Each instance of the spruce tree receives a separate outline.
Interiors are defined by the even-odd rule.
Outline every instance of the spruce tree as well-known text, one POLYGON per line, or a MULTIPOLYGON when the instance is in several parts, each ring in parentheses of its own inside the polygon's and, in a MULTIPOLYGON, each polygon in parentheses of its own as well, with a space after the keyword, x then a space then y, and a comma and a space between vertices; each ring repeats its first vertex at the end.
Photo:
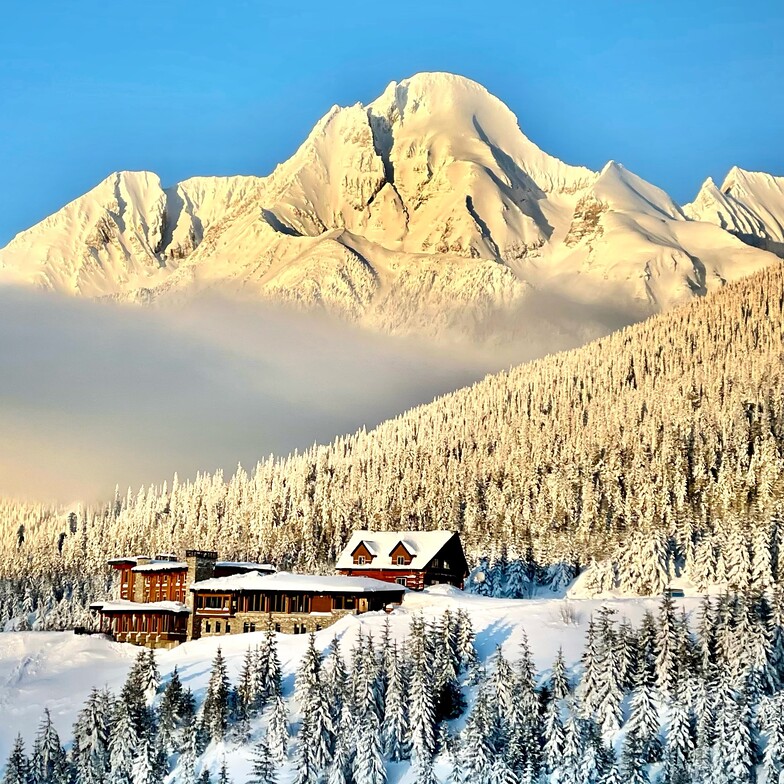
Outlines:
POLYGON ((20 733, 16 738, 6 764, 2 784, 29 784, 30 772, 30 766, 24 750, 24 742, 20 733))
POLYGON ((289 733, 288 724, 288 718, 285 703, 281 695, 277 694, 273 699, 270 713, 268 734, 267 738, 273 758, 279 762, 283 762, 286 757, 288 746, 289 733))
POLYGON ((392 642, 387 674, 388 680, 386 698, 386 707, 381 731, 383 742, 384 751, 391 761, 396 762, 407 758, 409 753, 408 740, 409 727, 408 722, 408 691, 406 687, 405 672, 400 661, 396 642, 392 642))
POLYGON ((108 777, 110 766, 108 739, 109 727, 109 704, 110 698, 108 692, 93 689, 78 716, 74 729, 74 739, 72 749, 72 759, 75 771, 75 784, 104 784, 108 777))
POLYGON ((134 761, 139 743, 139 739, 130 707, 124 700, 120 699, 114 705, 112 732, 109 742, 109 748, 111 775, 109 780, 110 784, 131 784, 133 780, 134 761))
POLYGON ((277 770, 278 766, 273 757, 266 736, 263 736, 254 747, 252 762, 252 774, 247 784, 277 784, 277 770))
POLYGON ((386 772, 384 764, 377 717, 373 711, 367 711, 357 729, 356 751, 353 766, 353 776, 355 784, 386 784, 386 772))
POLYGON ((224 740, 228 728, 230 711, 229 702, 230 686, 225 659, 219 646, 213 660, 211 673, 201 714, 201 729, 205 736, 216 743, 224 740))
POLYGON ((47 707, 38 730, 34 750, 31 761, 31 773, 33 781, 39 784, 68 784, 70 777, 70 772, 66 754, 61 744, 59 736, 52 722, 50 713, 47 707))
POLYGON ((656 661, 656 672, 657 686, 660 692, 666 699, 673 696, 677 687, 679 662, 677 658, 679 649, 678 630, 673 599, 666 593, 662 598, 660 603, 656 643, 657 652, 656 661))
POLYGON ((433 682, 432 662, 427 649, 424 622, 420 614, 412 619, 408 642, 409 648, 408 653, 410 661, 410 688, 409 721, 410 745, 416 760, 430 760, 435 750, 435 728, 436 718, 433 682))
POLYGON ((307 738, 311 748, 309 752, 309 763, 318 774, 324 771, 330 762, 334 748, 334 730, 330 708, 321 679, 322 656, 315 647, 315 635, 310 633, 306 651, 297 673, 295 688, 295 695, 299 703, 302 716, 302 730, 300 735, 307 738))
POLYGON ((168 755, 174 750, 176 732, 181 722, 182 705, 184 697, 182 686, 176 665, 170 679, 165 687, 158 712, 158 732, 161 744, 168 755))
POLYGON ((670 719, 668 728, 665 736, 666 740, 664 750, 664 784, 690 784, 690 766, 692 753, 694 746, 691 724, 688 712, 683 702, 675 697, 670 704, 670 719))

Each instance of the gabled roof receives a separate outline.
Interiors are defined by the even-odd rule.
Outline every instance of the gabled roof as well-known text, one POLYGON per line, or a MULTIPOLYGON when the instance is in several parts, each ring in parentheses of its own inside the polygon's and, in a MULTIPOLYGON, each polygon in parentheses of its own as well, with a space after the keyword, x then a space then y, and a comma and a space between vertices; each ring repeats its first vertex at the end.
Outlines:
POLYGON ((365 564, 363 568, 403 569, 401 570, 422 569, 439 553, 455 534, 451 531, 394 531, 376 532, 365 530, 355 531, 337 560, 336 569, 354 569, 353 553, 362 542, 376 555, 371 564, 365 564), (412 556, 411 564, 401 567, 392 561, 391 554, 400 543, 412 556))
POLYGON ((356 551, 362 546, 364 546, 371 556, 375 557, 378 556, 378 552, 374 545, 373 541, 360 540, 356 545, 351 553, 352 557, 356 551))
POLYGON ((313 575, 278 572, 271 574, 262 574, 257 571, 224 577, 207 579, 193 584, 190 589, 195 592, 254 592, 258 591, 283 592, 365 594, 366 593, 400 593, 408 590, 403 586, 370 578, 329 575, 313 575))

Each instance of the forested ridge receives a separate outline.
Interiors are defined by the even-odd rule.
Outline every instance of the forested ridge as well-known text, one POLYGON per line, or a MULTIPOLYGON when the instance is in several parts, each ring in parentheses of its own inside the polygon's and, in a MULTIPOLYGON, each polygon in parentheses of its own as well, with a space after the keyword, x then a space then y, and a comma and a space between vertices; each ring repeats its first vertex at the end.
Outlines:
POLYGON ((778 579, 778 507, 782 492, 782 359, 784 355, 784 272, 779 264, 709 296, 580 348, 517 367, 406 413, 369 432, 362 431, 287 457, 262 460, 250 474, 240 467, 228 480, 219 472, 121 494, 103 508, 72 510, 71 516, 43 507, 3 502, 0 549, 5 576, 101 571, 106 558, 121 553, 182 550, 187 547, 217 547, 224 557, 265 559, 287 567, 310 571, 328 566, 352 529, 459 529, 470 556, 497 556, 502 548, 544 565, 559 562, 581 565, 614 555, 616 568, 633 558, 654 559, 666 573, 676 565, 701 563, 707 573, 726 578, 728 554, 740 544, 745 553, 736 587, 778 579), (751 565, 755 558, 766 561, 765 576, 754 578, 751 565))

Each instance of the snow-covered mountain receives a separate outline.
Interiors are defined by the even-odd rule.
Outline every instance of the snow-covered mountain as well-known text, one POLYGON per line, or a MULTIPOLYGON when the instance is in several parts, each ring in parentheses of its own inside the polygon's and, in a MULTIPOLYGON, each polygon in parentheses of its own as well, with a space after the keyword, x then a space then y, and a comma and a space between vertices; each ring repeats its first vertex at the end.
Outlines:
POLYGON ((733 166, 719 189, 711 177, 706 180, 693 203, 685 207, 686 214, 695 220, 713 222, 749 243, 770 251, 784 258, 784 177, 775 177, 767 173, 746 171, 733 166))
MULTIPOLYGON (((612 161, 599 173, 566 164, 542 151, 521 132, 515 114, 476 82, 446 73, 424 73, 391 85, 372 104, 330 109, 295 154, 266 177, 195 178, 164 190, 154 173, 119 172, 41 223, 17 236, 0 254, 0 277, 73 294, 165 303, 207 292, 323 309, 383 332, 439 334, 449 331, 499 339, 526 334, 538 318, 557 329, 576 313, 588 326, 585 338, 618 325, 669 307, 774 263, 772 254, 743 242, 706 210, 683 211, 667 194, 612 161)), ((738 236, 760 232, 738 218, 738 236)))

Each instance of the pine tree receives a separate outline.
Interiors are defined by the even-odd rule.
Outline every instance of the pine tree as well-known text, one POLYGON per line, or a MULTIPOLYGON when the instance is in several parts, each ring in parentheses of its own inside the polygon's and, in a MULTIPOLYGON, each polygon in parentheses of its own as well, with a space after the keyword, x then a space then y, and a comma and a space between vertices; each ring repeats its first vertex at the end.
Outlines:
POLYGON ((324 771, 330 762, 334 748, 334 730, 330 709, 321 680, 322 657, 315 647, 315 634, 310 634, 306 651, 297 673, 295 694, 300 706, 303 727, 300 734, 308 739, 310 745, 309 762, 317 773, 324 771))
POLYGON ((228 727, 230 711, 229 704, 230 682, 228 677, 225 659, 220 648, 218 648, 212 663, 212 668, 201 715, 201 730, 211 741, 218 742, 224 740, 228 727))
POLYGON ((155 740, 144 735, 140 739, 132 771, 132 784, 162 784, 167 772, 162 750, 155 740))
POLYGON ((465 707, 465 701, 458 680, 458 674, 459 662, 457 654, 457 646, 450 614, 448 610, 443 614, 440 622, 436 627, 433 641, 434 645, 434 681, 433 685, 436 702, 436 717, 438 721, 456 718, 461 715, 465 707))
POLYGON ((475 636, 469 614, 461 607, 457 612, 456 619, 456 641, 457 655, 460 663, 459 672, 468 674, 468 682, 474 684, 478 681, 479 667, 478 657, 474 643, 475 636))
POLYGON ((20 733, 16 738, 10 754, 6 764, 5 771, 2 784, 29 784, 30 770, 29 762, 25 754, 23 740, 20 733))
POLYGON ((689 716, 686 707, 679 699, 675 698, 670 705, 670 719, 664 750, 664 784, 690 784, 690 763, 694 744, 689 716))
POLYGON ((598 672, 596 688, 596 704, 595 715, 604 736, 612 735, 620 729, 622 718, 623 687, 622 682, 623 675, 617 653, 616 635, 613 629, 611 619, 614 611, 604 607, 599 610, 599 620, 597 625, 598 643, 598 660, 595 665, 598 672))
POLYGON ((247 784, 277 784, 277 765, 272 755, 266 736, 259 740, 254 749, 252 761, 252 775, 247 784))
POLYGON ((338 637, 334 637, 330 645, 329 651, 322 668, 324 688, 327 694, 327 701, 329 705, 333 724, 337 731, 344 705, 349 696, 348 691, 348 684, 349 680, 338 637))
POLYGON ((287 713, 284 700, 279 693, 273 699, 269 722, 268 736, 267 737, 272 755, 275 760, 279 762, 285 760, 287 752, 289 735, 287 713))
POLYGON ((760 727, 765 740, 765 748, 762 766, 766 782, 778 782, 784 779, 784 693, 780 692, 770 698, 763 700, 759 711, 760 727))
POLYGON ((405 678, 405 673, 400 661, 396 642, 392 642, 388 668, 388 680, 386 698, 386 708, 381 731, 383 742, 384 751, 391 761, 396 762, 407 758, 409 753, 408 742, 408 719, 407 692, 405 678))
POLYGON ((545 709, 543 731, 543 743, 542 750, 545 765, 551 773, 561 762, 564 746, 564 733, 560 715, 559 701, 551 695, 545 709))
POLYGON ((31 773, 33 781, 42 784, 68 784, 70 777, 70 772, 66 754, 61 744, 59 736, 52 722, 49 710, 45 709, 43 718, 38 730, 31 762, 31 773))
POLYGON ((658 711, 655 700, 653 679, 650 672, 643 662, 638 662, 637 671, 635 677, 635 686, 631 701, 631 710, 627 726, 627 731, 634 731, 640 742, 644 761, 649 763, 660 760, 661 746, 659 735, 660 724, 658 711))
POLYGON ((461 765, 465 775, 466 782, 485 784, 490 780, 494 750, 490 743, 488 730, 492 725, 490 697, 486 688, 483 684, 479 689, 474 706, 468 718, 463 735, 460 753, 461 765))
POLYGON ((262 686, 262 698, 264 702, 271 700, 282 693, 282 674, 275 633, 270 626, 260 647, 258 660, 259 670, 259 676, 262 686))
POLYGON ((109 692, 93 689, 78 717, 74 729, 74 741, 72 749, 72 758, 75 770, 75 784, 104 784, 108 776, 110 763, 108 741, 109 719, 109 692))
POLYGON ((412 619, 409 638, 410 682, 409 725, 410 745, 416 760, 430 760, 435 750, 435 726, 436 720, 432 665, 427 648, 423 618, 419 615, 412 619))
POLYGON ((176 731, 181 721, 181 715, 183 699, 183 690, 176 665, 164 690, 158 713, 158 731, 161 745, 167 754, 173 752, 176 731))
POLYGON ((147 649, 146 664, 142 671, 142 690, 144 691, 148 704, 151 704, 157 693, 161 681, 160 673, 154 649, 147 649))
POLYGON ((229 777, 225 756, 222 760, 220 770, 219 768, 218 780, 217 784, 232 784, 230 776, 229 777))
POLYGON ((554 701, 564 700, 571 693, 571 689, 566 669, 566 666, 562 647, 559 647, 552 669, 550 678, 548 683, 551 696, 554 701))
POLYGON ((656 643, 657 652, 656 661, 656 670, 657 686, 662 695, 666 698, 672 697, 675 691, 678 679, 678 666, 677 655, 679 646, 677 624, 675 614, 675 606, 672 597, 665 593, 660 604, 656 643))
POLYGON ((131 784, 133 777, 134 760, 139 739, 130 707, 124 700, 120 699, 115 703, 111 736, 109 742, 109 750, 111 773, 110 784, 131 784))
POLYGON ((183 728, 181 746, 181 753, 179 761, 180 772, 178 782, 178 784, 193 784, 196 780, 196 765, 199 755, 200 750, 199 745, 199 732, 196 716, 192 716, 185 720, 183 728))
POLYGON ((623 779, 628 784, 648 784, 649 779, 645 770, 645 764, 643 742, 635 730, 631 730, 625 735, 621 757, 620 766, 623 779))
POLYGON ((383 760, 377 717, 373 711, 366 711, 363 720, 357 730, 356 753, 354 758, 353 773, 355 784, 386 784, 386 772, 383 760))
POLYGON ((298 742, 296 748, 294 766, 295 775, 294 780, 294 784, 315 784, 319 781, 320 775, 319 769, 314 761, 313 748, 315 739, 311 738, 311 722, 303 721, 297 737, 298 742))
POLYGON ((253 648, 248 647, 245 653, 238 683, 236 689, 236 697, 235 701, 236 709, 237 733, 241 739, 248 739, 250 732, 250 721, 256 714, 260 701, 260 693, 257 675, 258 671, 257 655, 253 648))

